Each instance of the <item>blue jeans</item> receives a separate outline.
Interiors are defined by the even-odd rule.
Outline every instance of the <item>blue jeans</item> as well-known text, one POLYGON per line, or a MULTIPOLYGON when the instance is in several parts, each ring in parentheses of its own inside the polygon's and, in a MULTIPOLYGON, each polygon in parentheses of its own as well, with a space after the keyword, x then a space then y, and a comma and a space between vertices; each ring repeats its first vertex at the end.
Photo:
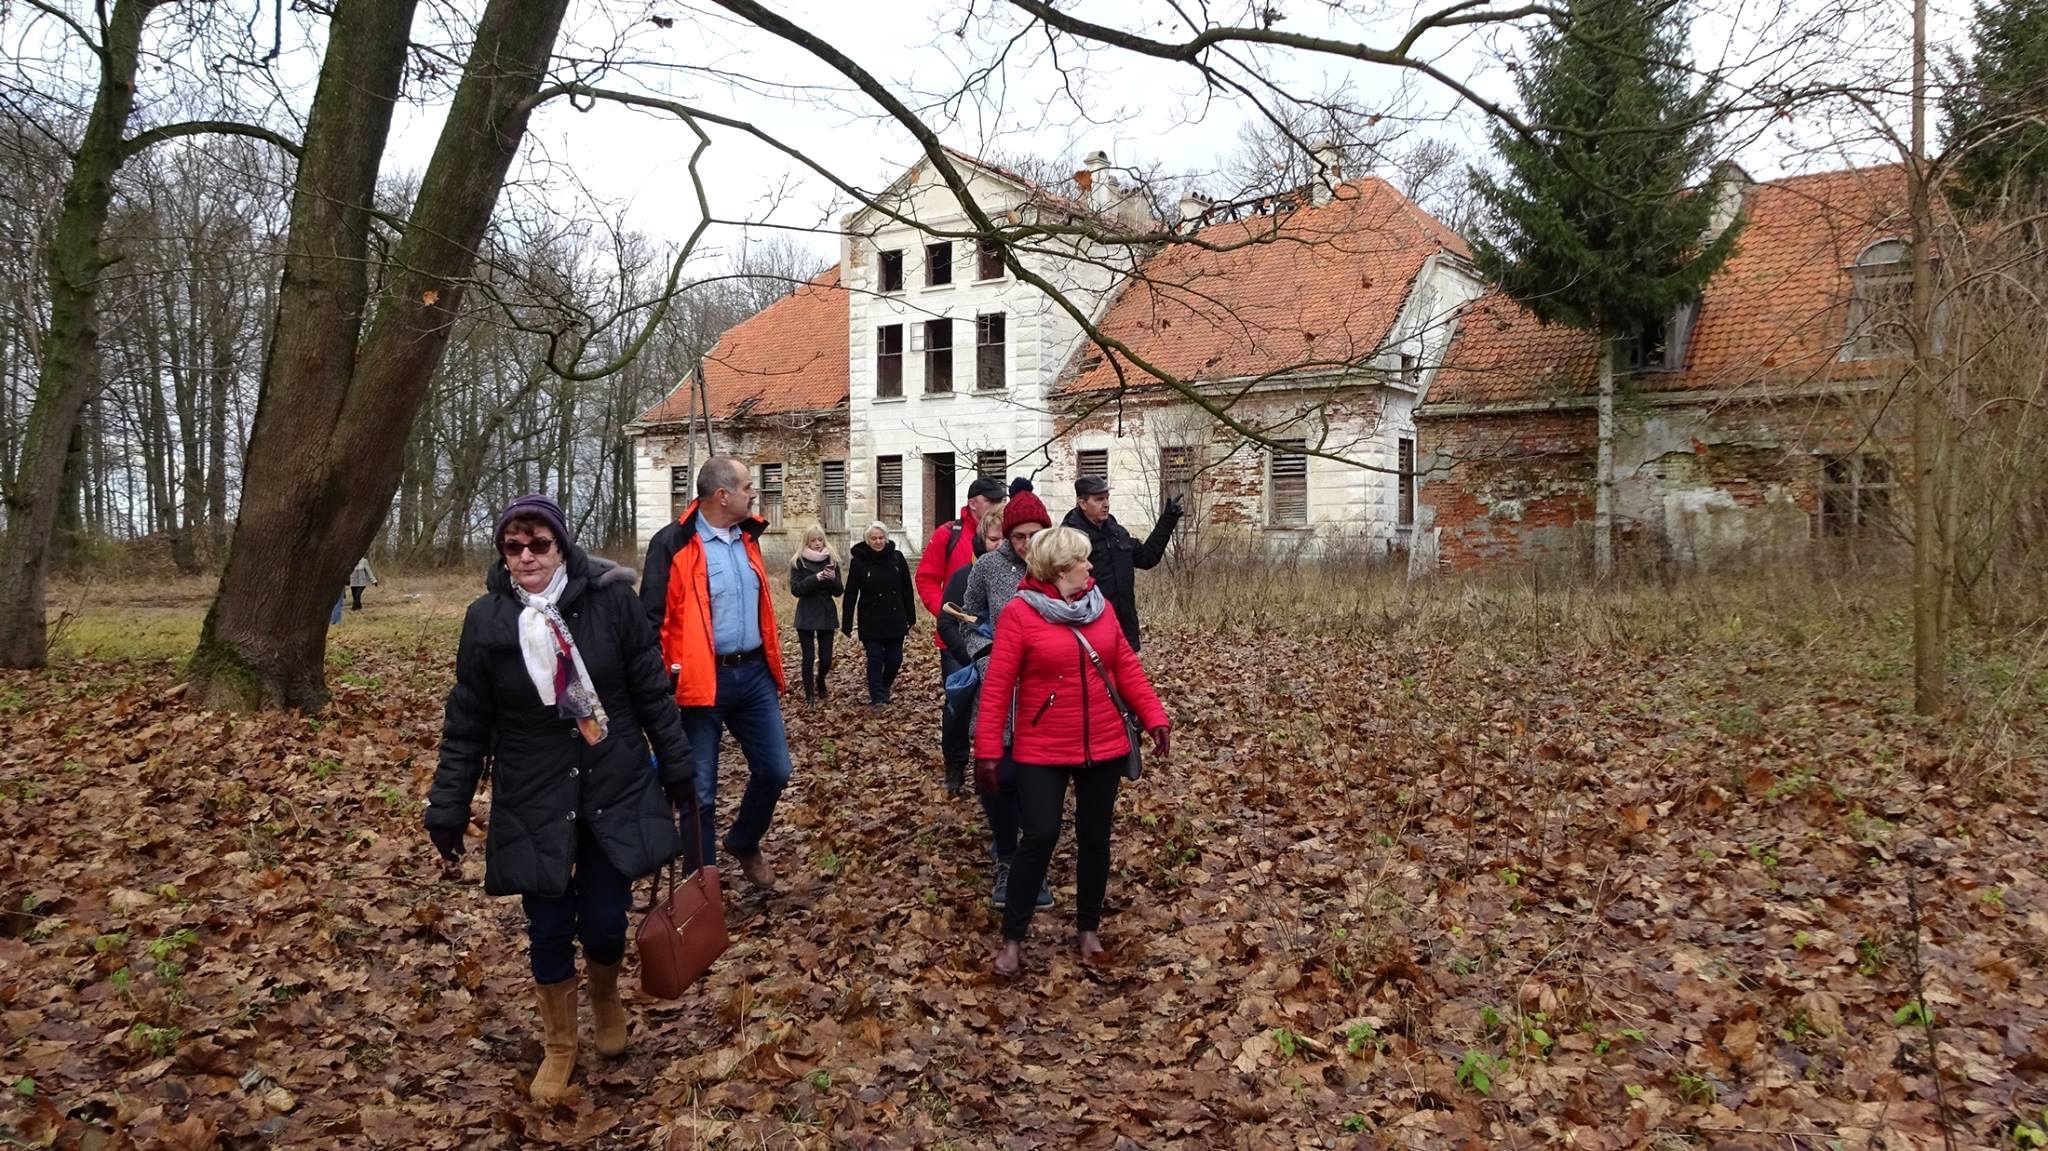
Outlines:
POLYGON ((902 664, 904 639, 898 637, 891 639, 862 639, 866 657, 866 679, 871 703, 880 703, 888 698, 902 664))
POLYGON ((766 663, 758 661, 739 666, 718 668, 716 703, 710 707, 680 707, 682 726, 690 743, 701 819, 696 836, 686 825, 682 830, 685 866, 692 870, 710 860, 700 858, 700 849, 708 853, 716 837, 716 807, 721 727, 736 740, 748 766, 748 780, 739 808, 724 843, 725 852, 740 857, 758 853, 778 801, 793 772, 776 683, 766 663))
POLYGON ((522 900, 528 923, 530 965, 537 984, 559 983, 575 976, 575 941, 581 937, 586 963, 607 965, 619 963, 624 953, 632 882, 609 862, 588 829, 579 824, 575 859, 568 891, 560 896, 524 895, 522 900))

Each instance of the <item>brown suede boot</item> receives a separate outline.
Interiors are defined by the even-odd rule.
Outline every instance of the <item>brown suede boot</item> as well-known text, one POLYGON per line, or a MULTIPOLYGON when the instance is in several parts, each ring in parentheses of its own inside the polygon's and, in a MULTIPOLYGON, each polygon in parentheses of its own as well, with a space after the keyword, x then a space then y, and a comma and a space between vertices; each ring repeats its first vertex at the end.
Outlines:
POLYGON ((537 1005, 542 1024, 544 1057, 530 1081, 529 1095, 534 1102, 549 1106, 567 1095, 569 1081, 576 1062, 578 982, 574 977, 552 984, 537 984, 537 1005))
POLYGON ((627 1048, 627 1015, 618 990, 619 963, 608 965, 588 963, 586 967, 593 1012, 594 1047, 600 1055, 608 1058, 618 1056, 627 1048))

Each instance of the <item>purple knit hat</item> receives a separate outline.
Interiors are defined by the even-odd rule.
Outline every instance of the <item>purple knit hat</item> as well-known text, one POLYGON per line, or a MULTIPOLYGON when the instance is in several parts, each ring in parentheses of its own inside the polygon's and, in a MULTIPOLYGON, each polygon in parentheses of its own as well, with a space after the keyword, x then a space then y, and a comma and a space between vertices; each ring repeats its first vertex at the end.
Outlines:
POLYGON ((520 517, 534 517, 545 521, 553 530, 556 541, 565 548, 571 542, 564 514, 559 504, 551 497, 541 494, 529 494, 514 499, 498 514, 493 539, 494 547, 502 542, 509 522, 520 517))

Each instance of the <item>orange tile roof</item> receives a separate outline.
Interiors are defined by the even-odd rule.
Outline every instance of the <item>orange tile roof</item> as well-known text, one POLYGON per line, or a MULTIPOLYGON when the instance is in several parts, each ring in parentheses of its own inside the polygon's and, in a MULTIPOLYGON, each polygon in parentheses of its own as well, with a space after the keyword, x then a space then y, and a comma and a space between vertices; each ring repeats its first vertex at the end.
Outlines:
MULTIPOLYGON (((835 408, 847 403, 849 380, 849 304, 836 265, 725 332, 707 358, 707 390, 710 410, 715 419, 835 408)), ((689 418, 690 390, 688 377, 676 389, 639 418, 642 424, 681 423, 689 418)))
MULTIPOLYGON (((1640 375, 1638 388, 1653 391, 1730 390, 1757 383, 1787 386, 1867 378, 1884 372, 1884 361, 1842 361, 1837 357, 1845 332, 1849 279, 1846 269, 1870 243, 1907 233, 1905 172, 1898 164, 1786 178, 1750 187, 1745 202, 1746 224, 1735 253, 1705 288, 1682 370, 1640 375)), ((1543 324, 1504 294, 1490 291, 1466 307, 1440 370, 1425 397, 1425 408, 1448 404, 1486 405, 1568 399, 1586 394, 1595 386, 1597 343, 1583 331, 1543 324)))
MULTIPOLYGON (((1356 364, 1378 354, 1425 260, 1440 251, 1470 255, 1462 239, 1379 178, 1368 178, 1340 185, 1329 204, 1207 226, 1197 234, 1204 243, 1239 246, 1220 251, 1193 244, 1171 244, 1145 262, 1108 309, 1101 330, 1165 372, 1189 380, 1220 380, 1356 364)), ((1120 382, 1109 354, 1084 343, 1079 366, 1064 390, 1081 393, 1116 388, 1120 382)), ((1127 362, 1129 384, 1152 384, 1155 378, 1127 362)))

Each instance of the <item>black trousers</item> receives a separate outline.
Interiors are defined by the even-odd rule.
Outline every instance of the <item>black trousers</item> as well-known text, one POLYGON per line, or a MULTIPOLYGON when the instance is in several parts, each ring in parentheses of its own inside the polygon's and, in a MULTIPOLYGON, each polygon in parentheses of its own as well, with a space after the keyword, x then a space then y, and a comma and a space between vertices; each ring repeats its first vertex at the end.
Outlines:
POLYGON ((350 588, 352 595, 352 610, 360 610, 362 605, 362 596, 364 591, 364 587, 360 585, 354 585, 350 588))
POLYGON ((1110 865, 1110 845, 1114 804, 1121 775, 1119 765, 1047 766, 1018 763, 1013 766, 1021 837, 1012 861, 1009 891, 1027 896, 1008 900, 1004 911, 1003 938, 1020 942, 1027 937, 1035 906, 1034 894, 1044 881, 1060 833, 1065 795, 1070 782, 1075 794, 1076 873, 1076 930, 1098 931, 1110 865))
POLYGON ((801 682, 808 698, 814 694, 823 694, 825 682, 832 664, 834 635, 830 629, 821 630, 799 629, 798 634, 801 653, 801 682))

